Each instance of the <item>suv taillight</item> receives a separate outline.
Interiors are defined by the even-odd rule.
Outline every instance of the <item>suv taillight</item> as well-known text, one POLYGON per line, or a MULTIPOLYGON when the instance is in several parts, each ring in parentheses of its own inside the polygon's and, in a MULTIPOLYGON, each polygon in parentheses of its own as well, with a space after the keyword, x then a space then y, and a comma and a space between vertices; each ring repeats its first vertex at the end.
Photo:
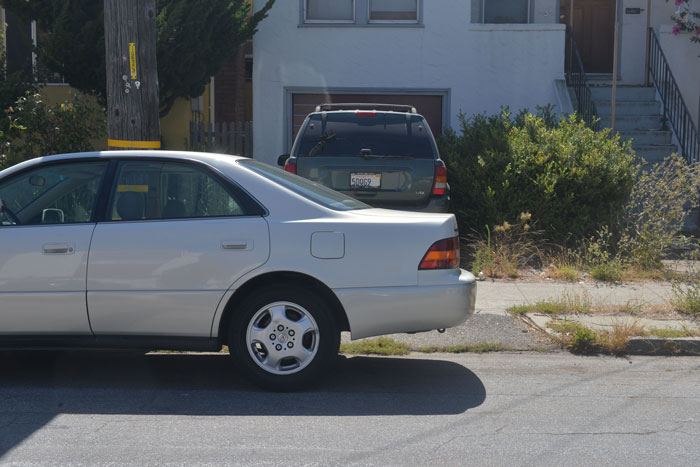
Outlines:
POLYGON ((440 164, 435 166, 434 178, 434 182, 432 192, 432 196, 441 196, 446 193, 447 185, 447 173, 446 168, 443 162, 440 162, 440 164))
POLYGON ((451 237, 435 242, 425 254, 419 265, 419 270, 440 269, 450 269, 459 267, 460 259, 460 246, 459 237, 451 237))
POLYGON ((286 161, 284 166, 284 170, 288 172, 296 175, 297 173, 296 161, 292 161, 291 158, 286 161))

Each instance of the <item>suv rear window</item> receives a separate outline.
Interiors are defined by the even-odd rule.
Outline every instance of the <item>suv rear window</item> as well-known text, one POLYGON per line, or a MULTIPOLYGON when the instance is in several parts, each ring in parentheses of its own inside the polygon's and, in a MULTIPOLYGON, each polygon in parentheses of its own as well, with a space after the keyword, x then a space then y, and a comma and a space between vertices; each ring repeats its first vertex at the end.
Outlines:
POLYGON ((313 181, 291 174, 285 171, 261 162, 250 159, 243 159, 238 161, 239 164, 268 179, 314 202, 330 209, 341 211, 345 211, 370 208, 370 206, 353 198, 333 190, 313 181))
POLYGON ((337 113, 317 114, 311 115, 298 142, 297 157, 321 157, 371 155, 409 157, 424 159, 435 159, 433 138, 429 128, 423 117, 416 115, 395 113, 367 112, 354 113, 350 112, 339 112, 337 113))

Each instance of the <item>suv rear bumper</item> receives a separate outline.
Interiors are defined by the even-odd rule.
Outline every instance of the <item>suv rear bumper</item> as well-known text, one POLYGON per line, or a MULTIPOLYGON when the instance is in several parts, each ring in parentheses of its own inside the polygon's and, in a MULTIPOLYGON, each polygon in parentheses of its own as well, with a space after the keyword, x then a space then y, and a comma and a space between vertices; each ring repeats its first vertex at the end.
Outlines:
POLYGON ((448 194, 440 197, 431 197, 428 203, 422 206, 414 206, 402 204, 390 204, 376 203, 371 200, 356 197, 358 200, 377 208, 398 210, 407 211, 420 212, 449 213, 450 198, 448 194))

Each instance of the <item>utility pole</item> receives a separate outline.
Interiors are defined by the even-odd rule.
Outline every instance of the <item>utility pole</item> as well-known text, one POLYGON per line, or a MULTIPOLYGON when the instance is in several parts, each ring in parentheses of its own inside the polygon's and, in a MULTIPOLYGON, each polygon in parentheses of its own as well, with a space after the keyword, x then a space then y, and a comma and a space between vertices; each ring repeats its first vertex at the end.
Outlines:
POLYGON ((109 149, 160 149, 159 97, 156 52, 156 18, 155 0, 104 0, 105 45, 106 49, 108 143, 109 149))

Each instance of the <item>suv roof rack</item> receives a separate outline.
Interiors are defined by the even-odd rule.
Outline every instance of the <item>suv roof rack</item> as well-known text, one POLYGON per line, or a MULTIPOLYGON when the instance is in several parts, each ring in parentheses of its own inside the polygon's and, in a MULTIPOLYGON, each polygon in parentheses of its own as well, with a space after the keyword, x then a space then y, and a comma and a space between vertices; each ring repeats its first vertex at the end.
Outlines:
POLYGON ((385 104, 369 103, 327 103, 316 106, 315 112, 341 110, 377 110, 390 111, 403 112, 415 114, 418 112, 415 107, 408 105, 385 104))

